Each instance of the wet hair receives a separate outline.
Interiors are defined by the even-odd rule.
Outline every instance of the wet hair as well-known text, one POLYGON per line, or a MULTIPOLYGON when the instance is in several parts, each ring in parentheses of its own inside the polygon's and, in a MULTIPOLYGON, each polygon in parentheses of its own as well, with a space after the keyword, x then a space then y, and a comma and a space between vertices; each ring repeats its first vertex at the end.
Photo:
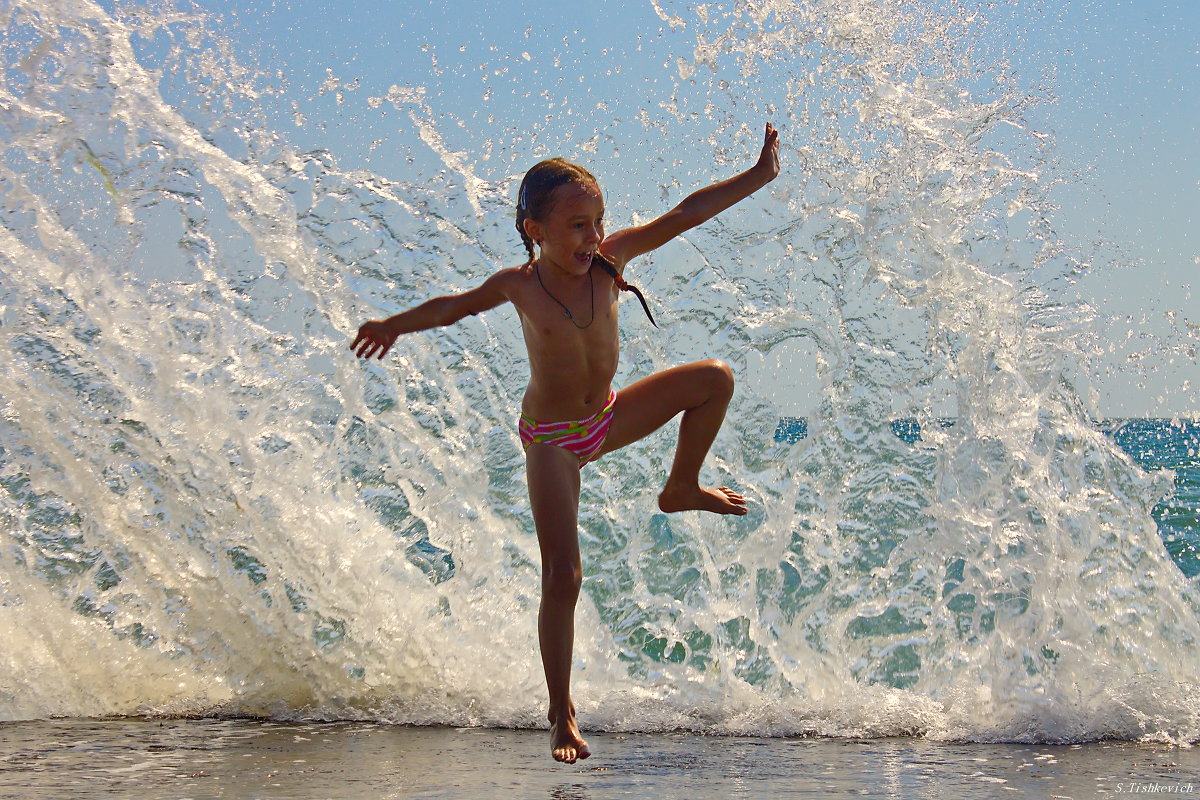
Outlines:
MULTIPOLYGON (((528 264, 534 263, 535 257, 534 243, 526 232, 523 224, 526 219, 545 220, 552 210, 554 202, 553 193, 560 186, 573 183, 578 185, 599 187, 598 181, 587 169, 560 158, 553 158, 539 162, 526 173, 519 190, 515 225, 529 256, 528 264)), ((593 259, 609 275, 620 290, 632 292, 638 299, 652 324, 658 327, 640 290, 623 279, 612 262, 597 251, 593 259)))

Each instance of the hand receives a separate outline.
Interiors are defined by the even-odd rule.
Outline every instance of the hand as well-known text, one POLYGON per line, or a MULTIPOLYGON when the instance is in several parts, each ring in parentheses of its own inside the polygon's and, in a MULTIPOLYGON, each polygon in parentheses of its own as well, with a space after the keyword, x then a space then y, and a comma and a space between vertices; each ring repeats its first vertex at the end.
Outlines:
POLYGON ((760 156, 755 168, 764 174, 766 183, 772 180, 779 174, 778 137, 778 132, 769 121, 765 129, 764 144, 760 156))
POLYGON ((377 320, 371 320, 361 325, 356 339, 350 347, 351 351, 357 349, 356 355, 360 358, 370 358, 378 352, 378 356, 381 360, 390 349, 398 336, 390 331, 384 322, 377 320))

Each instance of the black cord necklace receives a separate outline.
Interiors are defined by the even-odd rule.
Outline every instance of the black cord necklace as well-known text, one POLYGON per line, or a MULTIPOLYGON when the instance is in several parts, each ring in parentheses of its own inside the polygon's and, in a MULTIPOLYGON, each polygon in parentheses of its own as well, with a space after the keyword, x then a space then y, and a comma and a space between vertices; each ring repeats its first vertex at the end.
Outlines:
POLYGON ((587 329, 594 321, 594 282, 592 272, 590 267, 588 272, 591 315, 587 323, 582 326, 577 322, 571 310, 546 287, 540 276, 540 272, 537 261, 534 262, 535 275, 544 291, 562 308, 565 316, 577 329, 587 329))

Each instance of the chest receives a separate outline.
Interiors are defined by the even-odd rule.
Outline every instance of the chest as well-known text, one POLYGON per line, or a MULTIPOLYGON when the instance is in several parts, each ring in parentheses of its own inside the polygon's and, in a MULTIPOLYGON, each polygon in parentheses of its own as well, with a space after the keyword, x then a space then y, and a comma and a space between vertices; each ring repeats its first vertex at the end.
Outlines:
POLYGON ((585 284, 572 291, 560 289, 556 294, 537 283, 524 285, 519 297, 514 299, 526 337, 534 336, 559 342, 568 346, 573 343, 584 345, 596 345, 617 335, 617 298, 613 287, 585 284))
POLYGON ((552 298, 542 291, 542 296, 533 293, 517 306, 531 362, 534 366, 556 370, 585 371, 614 369, 618 353, 618 328, 617 301, 613 291, 596 291, 593 298, 552 298))

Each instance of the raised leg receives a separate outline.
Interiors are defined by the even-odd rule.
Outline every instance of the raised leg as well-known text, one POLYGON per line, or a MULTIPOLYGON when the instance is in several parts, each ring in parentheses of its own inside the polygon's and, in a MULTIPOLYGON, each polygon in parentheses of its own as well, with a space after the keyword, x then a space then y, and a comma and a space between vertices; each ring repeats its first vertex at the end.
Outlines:
POLYGON ((727 514, 746 514, 744 497, 727 487, 707 488, 699 486, 699 470, 721 426, 734 388, 733 374, 728 365, 718 360, 707 360, 673 368, 647 377, 621 390, 616 400, 612 425, 605 442, 604 453, 616 450, 642 438, 661 427, 682 411, 678 444, 670 473, 659 499, 660 510, 670 512, 695 509, 727 514))
POLYGON ((570 674, 572 661, 574 630, 574 612, 582 581, 582 571, 577 525, 580 479, 577 456, 564 449, 544 444, 532 444, 527 451, 527 476, 533 517, 538 536, 542 565, 542 599, 539 614, 539 641, 549 696, 548 720, 551 724, 551 750, 556 760, 568 763, 590 756, 590 751, 578 728, 570 692, 570 674))

